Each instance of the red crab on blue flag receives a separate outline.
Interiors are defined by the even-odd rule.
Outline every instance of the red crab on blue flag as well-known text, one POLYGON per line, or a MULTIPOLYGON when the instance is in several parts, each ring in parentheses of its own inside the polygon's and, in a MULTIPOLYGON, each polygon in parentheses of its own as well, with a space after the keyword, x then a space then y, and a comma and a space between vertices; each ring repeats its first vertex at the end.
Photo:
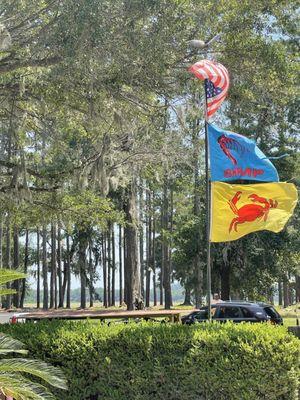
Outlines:
POLYGON ((208 124, 208 136, 210 157, 211 179, 213 181, 247 180, 269 182, 279 182, 278 174, 276 169, 263 152, 259 149, 254 141, 239 134, 224 130, 212 124, 208 124))

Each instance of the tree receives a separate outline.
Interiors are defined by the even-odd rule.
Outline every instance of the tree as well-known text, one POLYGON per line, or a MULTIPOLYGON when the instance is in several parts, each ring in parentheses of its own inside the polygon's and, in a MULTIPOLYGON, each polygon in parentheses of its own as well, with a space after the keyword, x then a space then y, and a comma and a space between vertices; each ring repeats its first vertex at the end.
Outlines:
MULTIPOLYGON (((101 275, 105 288, 104 304, 108 305, 109 293, 114 292, 114 248, 107 224, 120 224, 124 230, 119 255, 121 284, 125 283, 125 295, 131 297, 128 307, 140 296, 138 286, 143 293, 143 267, 147 265, 147 294, 150 295, 151 273, 159 270, 161 301, 171 306, 171 281, 175 276, 200 306, 205 288, 204 260, 205 256, 204 178, 202 126, 203 104, 202 85, 192 79, 187 70, 188 65, 205 57, 215 57, 229 69, 231 78, 230 94, 214 121, 256 140, 267 155, 291 154, 289 158, 274 161, 282 178, 299 184, 299 171, 296 88, 297 80, 296 1, 238 2, 147 0, 143 2, 123 0, 36 1, 3 1, 0 16, 0 85, 1 91, 0 134, 0 252, 7 268, 30 268, 34 263, 29 254, 40 254, 28 246, 29 259, 23 255, 23 235, 40 229, 41 258, 35 257, 43 272, 39 285, 43 287, 43 307, 55 306, 59 295, 58 307, 63 305, 65 290, 69 307, 71 274, 77 274, 81 281, 82 306, 86 305, 88 286, 92 304, 93 281, 101 275), (220 38, 211 49, 189 50, 187 42, 197 37, 207 40, 219 33, 220 38), (146 191, 149 187, 154 210, 146 211, 146 191), (148 259, 143 258, 147 238, 148 259), (123 251, 125 272, 122 277, 123 251)), ((278 266, 284 250, 283 241, 291 245, 295 237, 289 229, 276 250, 272 251, 273 235, 269 241, 261 233, 231 244, 214 246, 213 287, 228 297, 233 294, 260 296, 269 295, 267 285, 256 288, 253 279, 243 280, 243 274, 257 277, 259 260, 264 251, 275 261, 270 266, 265 259, 262 268, 269 284, 297 275, 293 260, 291 268, 278 266)), ((22 281, 22 300, 27 285, 22 281)))

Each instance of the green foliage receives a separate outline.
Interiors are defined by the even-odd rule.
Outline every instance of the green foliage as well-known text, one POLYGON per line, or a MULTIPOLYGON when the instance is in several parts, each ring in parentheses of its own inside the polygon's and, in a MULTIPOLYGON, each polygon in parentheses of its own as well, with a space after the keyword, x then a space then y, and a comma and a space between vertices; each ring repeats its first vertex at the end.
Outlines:
POLYGON ((56 397, 66 400, 82 400, 97 397, 102 399, 131 400, 152 399, 189 400, 201 399, 240 400, 275 399, 296 400, 299 386, 299 341, 288 333, 284 327, 276 327, 266 324, 203 324, 191 327, 179 325, 159 324, 153 323, 104 325, 90 322, 67 322, 57 321, 34 324, 23 324, 1 326, 0 330, 24 341, 29 349, 31 355, 53 363, 62 367, 70 383, 70 391, 56 397))
POLYGON ((90 191, 82 191, 79 193, 64 195, 62 199, 62 216, 67 224, 75 223, 80 228, 87 228, 93 225, 100 227, 106 227, 108 220, 122 222, 122 215, 114 210, 114 204, 108 199, 106 199, 90 191))
MULTIPOLYGON (((189 287, 192 288, 196 285, 196 276, 197 272, 194 266, 194 260, 198 250, 199 242, 198 238, 200 229, 203 230, 203 221, 200 221, 199 218, 193 216, 187 221, 179 221, 182 223, 178 227, 174 238, 175 250, 172 258, 175 278, 178 279, 185 288, 189 287)), ((203 246, 201 250, 202 260, 204 260, 205 258, 205 249, 203 246)), ((205 263, 202 261, 202 266, 205 263)))

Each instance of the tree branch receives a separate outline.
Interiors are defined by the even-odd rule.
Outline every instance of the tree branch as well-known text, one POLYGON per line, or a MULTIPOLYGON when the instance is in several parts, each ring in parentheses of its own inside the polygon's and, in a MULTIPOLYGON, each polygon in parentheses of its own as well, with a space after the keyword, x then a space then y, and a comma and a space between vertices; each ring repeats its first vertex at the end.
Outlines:
MULTIPOLYGON (((20 185, 16 187, 19 190, 24 189, 35 192, 53 192, 59 189, 60 188, 59 186, 55 186, 50 188, 38 187, 26 187, 22 185, 20 185)), ((4 186, 0 188, 0 192, 5 193, 10 191, 13 189, 15 189, 15 187, 9 186, 4 186)))
MULTIPOLYGON (((19 164, 3 160, 0 160, 0 166, 2 166, 8 168, 20 168, 23 167, 19 164)), ((45 176, 41 174, 34 170, 26 168, 26 172, 33 176, 35 176, 41 178, 45 178, 45 176)))
POLYGON ((62 61, 62 57, 56 56, 54 57, 47 58, 41 59, 37 59, 29 60, 25 61, 17 60, 13 63, 9 64, 0 65, 0 74, 2 74, 16 70, 20 68, 33 67, 45 67, 57 64, 62 61))

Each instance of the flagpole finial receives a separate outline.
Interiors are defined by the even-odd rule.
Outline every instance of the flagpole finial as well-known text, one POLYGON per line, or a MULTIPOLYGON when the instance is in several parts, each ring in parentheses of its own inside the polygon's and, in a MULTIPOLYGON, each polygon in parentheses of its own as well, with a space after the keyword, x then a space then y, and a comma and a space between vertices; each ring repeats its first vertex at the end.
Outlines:
POLYGON ((193 39, 188 41, 188 45, 193 48, 199 49, 203 49, 208 46, 207 45, 206 42, 202 41, 204 40, 193 39))
POLYGON ((217 34, 207 41, 204 41, 200 39, 193 39, 188 41, 189 46, 196 49, 202 49, 210 47, 212 43, 219 40, 221 36, 221 34, 217 34))

